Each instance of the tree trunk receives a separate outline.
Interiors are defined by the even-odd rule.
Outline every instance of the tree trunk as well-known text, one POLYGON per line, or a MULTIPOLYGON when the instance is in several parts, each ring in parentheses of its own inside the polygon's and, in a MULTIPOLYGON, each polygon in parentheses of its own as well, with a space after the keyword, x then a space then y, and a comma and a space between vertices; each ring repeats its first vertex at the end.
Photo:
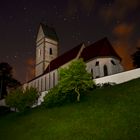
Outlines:
POLYGON ((75 91, 77 94, 77 100, 79 103, 80 99, 80 94, 78 89, 76 88, 75 87, 75 91))

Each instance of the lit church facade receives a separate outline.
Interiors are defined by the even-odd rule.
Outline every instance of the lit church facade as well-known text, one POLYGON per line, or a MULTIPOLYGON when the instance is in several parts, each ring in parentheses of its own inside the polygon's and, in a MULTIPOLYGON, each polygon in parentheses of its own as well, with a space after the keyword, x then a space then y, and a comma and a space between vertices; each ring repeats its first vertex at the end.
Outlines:
POLYGON ((107 38, 104 38, 88 46, 87 46, 83 43, 78 45, 69 51, 59 56, 59 41, 56 33, 54 29, 49 27, 48 26, 41 23, 38 32, 36 42, 36 57, 35 74, 35 78, 29 81, 23 85, 25 89, 25 87, 33 87, 37 88, 39 92, 47 91, 55 86, 58 82, 58 69, 62 67, 67 67, 71 61, 81 58, 83 59, 86 64, 87 68, 86 68, 88 72, 92 74, 93 79, 98 78, 105 76, 111 75, 122 72, 123 71, 123 67, 121 64, 121 59, 117 53, 115 51, 110 43, 107 38))

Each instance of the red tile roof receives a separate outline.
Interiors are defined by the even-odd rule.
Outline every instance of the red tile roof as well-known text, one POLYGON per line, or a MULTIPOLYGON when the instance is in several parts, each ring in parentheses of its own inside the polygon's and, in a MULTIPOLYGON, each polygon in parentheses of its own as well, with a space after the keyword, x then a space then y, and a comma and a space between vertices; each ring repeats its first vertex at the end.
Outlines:
POLYGON ((121 59, 114 49, 110 43, 107 38, 104 38, 94 43, 89 46, 88 46, 85 48, 84 49, 81 54, 80 58, 83 58, 85 62, 90 60, 96 57, 102 57, 100 56, 105 57, 111 56, 116 57, 121 60, 121 59))

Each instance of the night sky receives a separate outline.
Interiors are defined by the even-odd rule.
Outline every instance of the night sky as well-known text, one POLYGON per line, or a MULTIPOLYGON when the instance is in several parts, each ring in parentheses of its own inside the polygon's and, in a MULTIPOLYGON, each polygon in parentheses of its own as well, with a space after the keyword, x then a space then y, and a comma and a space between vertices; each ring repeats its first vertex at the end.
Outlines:
POLYGON ((140 47, 140 0, 5 0, 0 3, 0 62, 7 62, 13 67, 13 71, 14 75, 19 81, 24 82, 32 78, 34 73, 35 53, 35 44, 37 32, 40 22, 46 23, 50 26, 54 27, 56 31, 60 41, 60 53, 62 53, 77 45, 82 42, 84 42, 88 45, 104 37, 108 37, 113 46, 122 58, 122 62, 126 70, 132 69, 132 61, 130 56, 136 49, 136 47, 140 47))

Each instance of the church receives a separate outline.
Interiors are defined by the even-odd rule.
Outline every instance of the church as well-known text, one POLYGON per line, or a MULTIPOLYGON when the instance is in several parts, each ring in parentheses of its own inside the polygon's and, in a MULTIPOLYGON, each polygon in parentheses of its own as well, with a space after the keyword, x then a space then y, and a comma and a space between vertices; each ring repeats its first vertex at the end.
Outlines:
POLYGON ((112 46, 109 41, 106 37, 88 46, 87 46, 83 43, 80 44, 75 47, 67 52, 61 55, 59 55, 59 40, 57 35, 54 29, 45 24, 41 23, 39 27, 36 42, 36 53, 35 72, 35 76, 34 78, 23 85, 24 88, 29 87, 33 87, 37 88, 39 92, 47 91, 55 86, 58 82, 58 69, 60 68, 67 67, 71 62, 72 61, 81 58, 83 59, 87 67, 87 71, 92 74, 93 79, 115 74, 118 73, 123 72, 123 67, 121 64, 121 59, 112 46))

